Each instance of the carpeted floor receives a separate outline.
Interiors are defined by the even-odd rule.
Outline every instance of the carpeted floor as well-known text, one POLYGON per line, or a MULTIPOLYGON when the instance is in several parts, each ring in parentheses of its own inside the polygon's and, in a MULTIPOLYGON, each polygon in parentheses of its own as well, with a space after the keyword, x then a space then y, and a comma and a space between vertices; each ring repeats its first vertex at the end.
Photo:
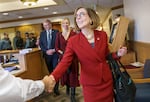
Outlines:
MULTIPOLYGON (((33 102, 70 102, 70 96, 66 95, 66 90, 65 92, 66 88, 64 85, 64 87, 60 86, 59 88, 60 92, 60 94, 61 95, 57 96, 53 93, 47 93, 45 92, 38 97, 34 99, 33 98, 33 102)), ((76 88, 76 101, 79 102, 84 102, 83 99, 82 91, 81 87, 77 87, 79 88, 76 88)))

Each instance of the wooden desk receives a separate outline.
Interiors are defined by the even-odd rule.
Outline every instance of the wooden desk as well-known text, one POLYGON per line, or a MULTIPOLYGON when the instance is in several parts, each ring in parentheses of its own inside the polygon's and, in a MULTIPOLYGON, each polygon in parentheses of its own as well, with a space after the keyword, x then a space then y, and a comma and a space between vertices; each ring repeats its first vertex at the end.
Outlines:
POLYGON ((17 58, 18 58, 19 61, 20 71, 11 72, 15 75, 15 76, 20 77, 24 79, 29 79, 36 80, 41 79, 46 75, 48 74, 47 68, 42 57, 41 50, 37 49, 39 48, 35 48, 33 49, 29 53, 23 54, 19 54, 19 51, 18 50, 14 50, 0 51, 0 53, 1 55, 6 54, 12 54, 17 58))
MULTIPOLYGON (((10 54, 10 53, 14 55, 17 59, 18 57, 19 62, 20 70, 16 70, 12 72, 11 73, 16 76, 19 77, 24 78, 22 79, 27 79, 38 80, 43 78, 44 76, 49 74, 46 66, 43 59, 42 55, 41 50, 40 50, 36 48, 34 48, 31 52, 24 54, 19 54, 19 51, 18 50, 14 50, 0 51, 0 53, 1 55, 6 54, 10 54)), ((34 102, 31 100, 29 101, 27 102, 34 102)))
POLYGON ((21 64, 25 65, 22 67, 24 67, 26 71, 18 76, 20 77, 29 79, 38 80, 36 79, 41 79, 47 74, 48 74, 48 70, 46 74, 44 71, 47 69, 45 65, 44 67, 44 63, 41 53, 41 51, 37 49, 34 49, 34 50, 29 53, 28 53, 24 55, 24 59, 22 59, 24 63, 21 64))
POLYGON ((135 68, 131 69, 126 69, 129 74, 130 75, 132 79, 139 79, 143 78, 143 71, 144 71, 143 67, 139 68, 135 68))

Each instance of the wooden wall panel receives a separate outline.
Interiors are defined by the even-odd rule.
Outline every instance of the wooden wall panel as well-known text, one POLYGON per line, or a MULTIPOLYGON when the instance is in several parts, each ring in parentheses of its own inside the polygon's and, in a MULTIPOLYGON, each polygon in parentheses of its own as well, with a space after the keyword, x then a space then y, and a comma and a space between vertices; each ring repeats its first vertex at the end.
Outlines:
POLYGON ((26 32, 33 33, 36 35, 34 36, 39 36, 40 32, 42 31, 41 24, 33 24, 35 25, 30 25, 20 26, 16 27, 16 32, 17 30, 21 31, 22 35, 21 35, 25 40, 25 34, 26 32))
POLYGON ((59 30, 59 32, 63 31, 61 29, 61 24, 59 23, 54 23, 53 25, 52 23, 52 28, 55 29, 59 30))
MULTIPOLYGON (((25 34, 26 32, 33 33, 34 33, 37 38, 40 34, 40 33, 43 29, 42 28, 42 24, 33 24, 31 25, 27 25, 19 26, 15 27, 7 28, 0 29, 0 38, 3 38, 3 33, 5 32, 9 34, 9 37, 12 42, 13 42, 13 37, 14 39, 15 33, 16 31, 20 31, 21 32, 21 36, 24 40, 25 42, 25 34)), ((53 28, 53 29, 57 29, 57 30, 61 31, 61 26, 59 22, 54 22, 53 24, 52 22, 53 28)))
POLYGON ((125 55, 121 57, 120 61, 125 65, 129 65, 130 63, 134 63, 136 60, 136 53, 133 51, 128 52, 126 55, 125 55))
POLYGON ((137 55, 137 60, 140 62, 145 62, 146 59, 150 59, 150 43, 136 42, 134 42, 134 50, 136 51, 137 55))

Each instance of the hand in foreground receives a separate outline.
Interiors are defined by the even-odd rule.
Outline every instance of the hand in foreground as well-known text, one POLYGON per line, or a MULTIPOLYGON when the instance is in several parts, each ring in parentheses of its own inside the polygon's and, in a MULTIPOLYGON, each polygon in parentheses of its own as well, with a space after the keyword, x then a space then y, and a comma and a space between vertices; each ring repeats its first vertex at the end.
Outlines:
POLYGON ((117 54, 119 57, 124 56, 127 52, 127 47, 120 47, 120 49, 118 50, 117 54))
POLYGON ((56 82, 53 76, 51 75, 49 76, 45 76, 42 81, 44 82, 45 86, 45 91, 52 92, 54 87, 56 83, 56 82))

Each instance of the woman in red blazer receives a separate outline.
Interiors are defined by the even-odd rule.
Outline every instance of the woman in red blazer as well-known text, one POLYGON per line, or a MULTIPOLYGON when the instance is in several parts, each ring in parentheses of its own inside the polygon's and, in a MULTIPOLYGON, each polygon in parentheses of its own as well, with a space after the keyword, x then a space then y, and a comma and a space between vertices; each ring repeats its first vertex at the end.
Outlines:
MULTIPOLYGON (((107 65, 107 60, 106 58, 109 53, 108 45, 107 40, 107 34, 103 31, 93 30, 97 28, 100 22, 99 16, 97 15, 95 11, 89 8, 85 8, 81 7, 75 11, 75 24, 77 28, 81 31, 80 33, 70 38, 67 45, 63 58, 59 63, 56 68, 49 77, 51 82, 49 82, 49 90, 47 91, 52 91, 53 84, 59 80, 59 79, 67 69, 68 67, 71 63, 73 59, 73 57, 75 54, 78 58, 80 62, 81 66, 80 83, 82 86, 83 90, 84 102, 113 102, 113 81, 111 71, 108 64, 107 65)), ((113 57, 115 58, 119 58, 119 57, 124 55, 127 51, 126 47, 121 47, 118 51, 113 53, 113 57)))
MULTIPOLYGON (((62 86, 66 85, 66 93, 67 95, 71 94, 70 96, 71 102, 75 102, 75 89, 78 85, 79 87, 79 78, 78 80, 79 74, 79 64, 78 60, 76 56, 74 56, 74 57, 71 64, 68 69, 63 75, 61 78, 61 85, 64 85, 62 86), (71 92, 70 94, 70 90, 71 88, 71 92)), ((70 26, 70 20, 68 18, 64 18, 61 23, 62 32, 60 32, 56 35, 55 48, 56 52, 59 54, 59 58, 60 62, 63 56, 63 54, 65 51, 66 46, 68 41, 72 36, 76 35, 75 31, 74 33, 70 26)))

